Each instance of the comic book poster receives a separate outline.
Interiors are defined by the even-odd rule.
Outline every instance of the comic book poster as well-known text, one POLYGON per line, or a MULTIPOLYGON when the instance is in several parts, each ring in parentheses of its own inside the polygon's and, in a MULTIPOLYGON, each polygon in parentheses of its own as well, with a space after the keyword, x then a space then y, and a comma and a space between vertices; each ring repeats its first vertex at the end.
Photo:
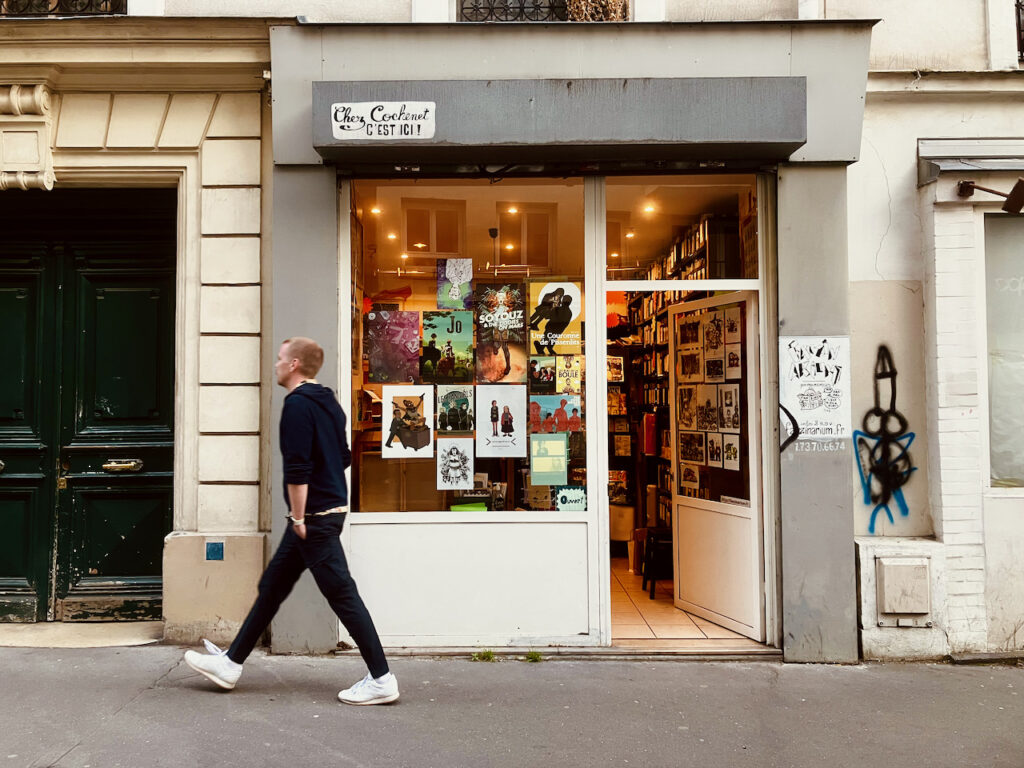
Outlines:
POLYGON ((450 383, 473 382, 473 314, 468 311, 423 311, 422 347, 420 359, 420 377, 423 382, 450 383))
POLYGON ((742 378, 742 343, 726 344, 726 366, 725 370, 727 379, 738 379, 742 378))
POLYGON ((742 409, 740 401, 739 384, 733 383, 719 387, 719 412, 721 432, 737 433, 741 432, 741 425, 742 409))
POLYGON ((739 471, 741 467, 740 462, 740 444, 739 435, 733 434, 722 434, 722 445, 723 465, 724 469, 734 471, 739 471))
POLYGON ((572 355, 582 353, 582 295, 581 284, 574 282, 531 282, 530 287, 530 313, 529 322, 531 351, 538 355, 572 355))
POLYGON ((441 259, 436 262, 437 284, 437 308, 442 309, 459 309, 472 310, 474 297, 473 284, 473 260, 468 258, 458 259, 441 259))
POLYGON ((711 311, 704 315, 702 325, 704 368, 704 380, 708 383, 720 383, 726 381, 726 370, 724 315, 722 311, 711 311))
POLYGON ((477 385, 476 390, 476 456, 481 457, 525 457, 527 453, 526 405, 527 387, 523 385, 498 384, 494 385, 477 385))
POLYGON ((532 394, 549 394, 556 392, 556 363, 558 358, 554 356, 532 356, 529 361, 529 389, 532 394))
POLYGON ((697 420, 697 387, 693 386, 678 386, 677 391, 676 418, 680 428, 688 430, 692 430, 696 428, 697 420))
POLYGON ((564 355, 557 358, 556 376, 557 380, 556 391, 560 393, 571 393, 580 394, 582 390, 583 357, 579 355, 564 355))
POLYGON ((471 435, 475 427, 475 408, 473 387, 464 385, 437 385, 437 393, 436 428, 438 436, 471 435))
POLYGON ((525 286, 521 284, 481 283, 476 288, 477 359, 476 364, 476 380, 481 383, 525 383, 527 379, 526 322, 525 317, 526 301, 525 286))
POLYGON ((420 342, 420 316, 418 312, 400 311, 371 311, 364 316, 364 352, 369 364, 369 381, 377 383, 412 382, 417 378, 419 372, 420 342))
POLYGON ((433 458, 433 416, 434 394, 432 386, 383 386, 382 391, 382 426, 387 429, 382 435, 383 442, 381 449, 382 458, 433 458))
POLYGON ((719 400, 718 387, 714 385, 698 385, 696 389, 697 406, 696 415, 696 429, 703 431, 719 431, 719 400))
POLYGON ((530 476, 532 485, 566 485, 568 481, 568 447, 567 434, 531 434, 530 439, 530 476))
POLYGON ((472 489, 474 484, 474 455, 472 439, 466 438, 437 438, 437 490, 465 490, 472 489))
POLYGON ((529 405, 529 433, 557 433, 578 432, 582 431, 581 399, 580 395, 565 394, 561 395, 531 395, 529 405))
POLYGON ((723 453, 722 449, 723 443, 723 437, 721 433, 713 432, 707 433, 707 440, 706 444, 707 450, 707 464, 712 467, 722 468, 723 464, 723 453))

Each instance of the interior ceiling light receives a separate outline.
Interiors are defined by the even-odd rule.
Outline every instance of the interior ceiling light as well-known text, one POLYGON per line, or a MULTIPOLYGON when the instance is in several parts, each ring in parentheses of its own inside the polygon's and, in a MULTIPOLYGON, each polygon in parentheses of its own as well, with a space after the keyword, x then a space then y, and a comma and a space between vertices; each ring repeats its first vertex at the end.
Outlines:
POLYGON ((505 245, 505 249, 508 250, 514 250, 514 245, 510 243, 505 245))
POLYGON ((645 213, 651 213, 655 212, 655 208, 652 204, 648 204, 643 209, 645 213))
POLYGON ((611 258, 618 258, 619 256, 620 255, 616 252, 609 253, 611 258))
POLYGON ((518 209, 514 206, 510 206, 507 210, 507 213, 512 214, 514 214, 518 213, 518 209))
POLYGON ((625 235, 626 239, 631 239, 635 237, 635 233, 633 230, 629 230, 625 235))
POLYGON ((397 239, 397 235, 394 233, 390 233, 386 236, 389 240, 393 240, 397 239))
POLYGON ((402 259, 406 259, 408 258, 408 254, 406 253, 402 253, 401 256, 402 259))
POLYGON ((427 247, 426 243, 418 242, 417 243, 413 243, 413 246, 416 248, 422 249, 427 247))
POLYGON ((378 207, 374 206, 374 207, 370 209, 370 212, 375 215, 379 215, 381 213, 381 209, 378 207))

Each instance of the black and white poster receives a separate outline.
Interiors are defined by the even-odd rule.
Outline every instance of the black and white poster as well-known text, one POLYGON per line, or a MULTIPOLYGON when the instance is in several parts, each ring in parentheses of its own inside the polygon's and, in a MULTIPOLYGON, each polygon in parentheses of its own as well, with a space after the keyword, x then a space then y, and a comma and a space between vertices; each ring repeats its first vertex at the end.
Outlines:
POLYGON ((474 482, 474 441, 470 438, 444 438, 440 437, 436 440, 437 448, 437 490, 468 490, 473 488, 474 482))
POLYGON ((742 415, 742 409, 740 401, 740 392, 738 382, 718 386, 720 427, 722 432, 739 433, 741 429, 742 415))
POLYGON ((707 462, 708 466, 712 467, 723 468, 723 437, 721 433, 713 432, 707 433, 707 462))

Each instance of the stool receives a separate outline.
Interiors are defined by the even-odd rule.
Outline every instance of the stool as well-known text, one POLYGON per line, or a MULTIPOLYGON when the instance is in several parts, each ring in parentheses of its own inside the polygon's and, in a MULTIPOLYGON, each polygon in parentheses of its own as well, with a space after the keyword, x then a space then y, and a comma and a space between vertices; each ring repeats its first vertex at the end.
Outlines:
POLYGON ((644 556, 642 570, 642 589, 646 589, 650 581, 649 598, 655 600, 656 579, 671 579, 673 575, 672 548, 672 538, 671 529, 664 527, 648 528, 644 551, 644 556))

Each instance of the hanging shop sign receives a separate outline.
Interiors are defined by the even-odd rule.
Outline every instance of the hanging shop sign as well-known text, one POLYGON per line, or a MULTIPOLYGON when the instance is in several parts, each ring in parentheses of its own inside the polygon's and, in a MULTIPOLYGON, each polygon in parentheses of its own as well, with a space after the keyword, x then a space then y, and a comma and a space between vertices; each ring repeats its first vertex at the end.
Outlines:
POLYGON ((371 101, 367 102, 338 102, 331 105, 332 134, 335 140, 343 141, 358 140, 423 140, 434 139, 435 125, 436 102, 371 101))

